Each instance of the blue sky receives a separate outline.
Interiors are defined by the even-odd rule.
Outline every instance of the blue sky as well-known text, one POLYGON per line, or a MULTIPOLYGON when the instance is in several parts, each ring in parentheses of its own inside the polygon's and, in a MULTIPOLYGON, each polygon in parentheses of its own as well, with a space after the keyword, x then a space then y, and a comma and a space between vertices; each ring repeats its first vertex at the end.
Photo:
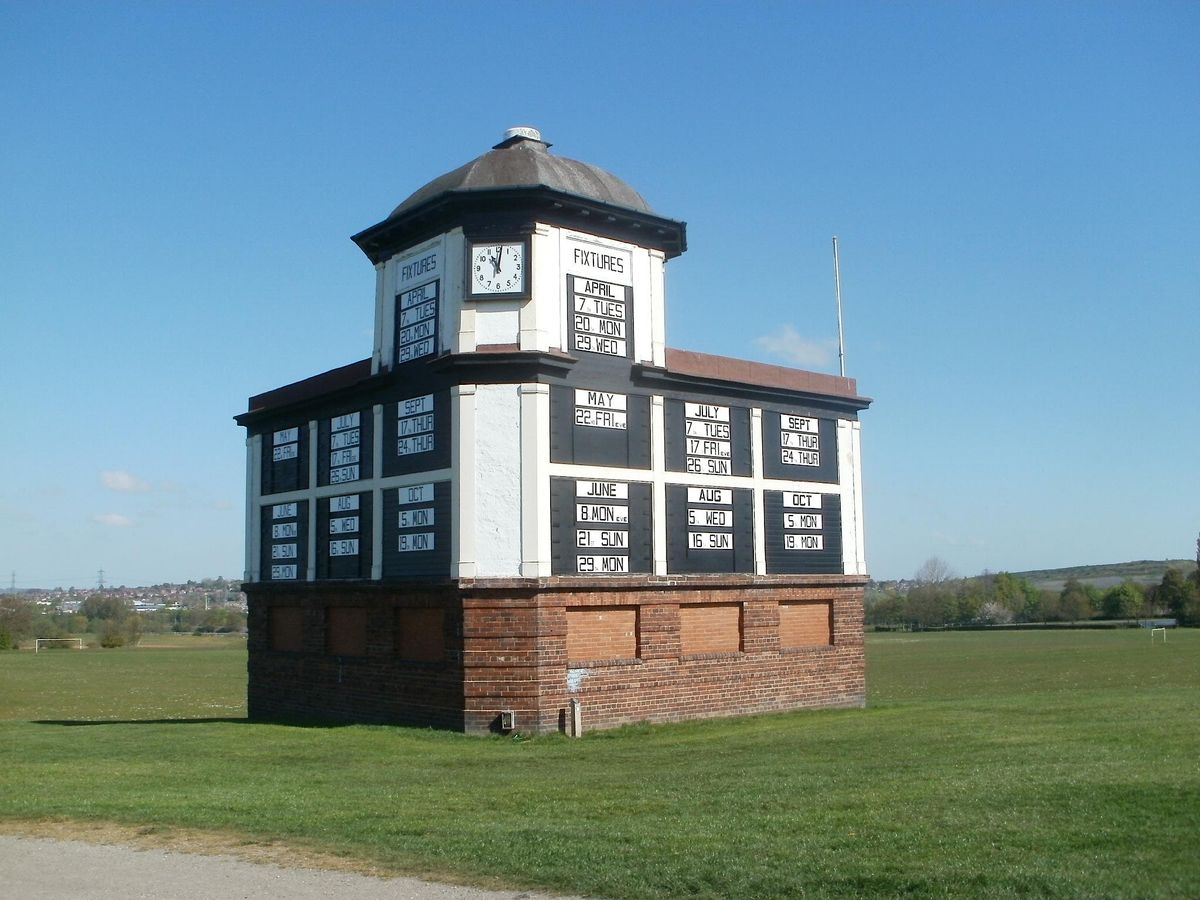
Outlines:
POLYGON ((348 236, 380 220, 417 186, 489 149, 510 124, 539 126, 557 153, 605 167, 634 185, 661 214, 689 222, 689 252, 668 266, 668 337, 672 346, 836 372, 831 235, 840 236, 848 372, 877 403, 863 414, 868 560, 876 578, 907 577, 934 555, 960 574, 1191 555, 1200 525, 1200 352, 1200 5, 1192 3, 435 3, 0 3, 0 461, 0 586, 59 585, 140 584, 243 572, 244 436, 231 420, 250 395, 370 355, 375 273, 348 236))

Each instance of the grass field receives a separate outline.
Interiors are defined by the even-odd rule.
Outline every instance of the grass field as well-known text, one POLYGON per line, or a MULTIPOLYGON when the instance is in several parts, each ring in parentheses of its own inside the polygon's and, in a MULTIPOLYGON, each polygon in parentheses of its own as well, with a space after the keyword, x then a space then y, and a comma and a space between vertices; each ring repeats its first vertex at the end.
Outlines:
POLYGON ((1200 631, 1175 631, 1165 645, 1134 631, 871 635, 868 645, 870 708, 625 729, 575 740, 554 736, 523 741, 381 727, 305 728, 244 722, 244 645, 213 644, 214 649, 0 654, 0 753, 0 820, 73 819, 214 830, 330 851, 387 870, 615 897, 935 896, 1196 897, 1200 888, 1200 631))

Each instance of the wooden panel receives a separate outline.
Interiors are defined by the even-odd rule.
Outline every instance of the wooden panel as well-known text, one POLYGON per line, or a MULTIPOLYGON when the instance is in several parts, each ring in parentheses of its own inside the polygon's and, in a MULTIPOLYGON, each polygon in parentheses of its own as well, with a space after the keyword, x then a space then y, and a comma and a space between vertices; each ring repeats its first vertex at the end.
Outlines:
POLYGON ((326 645, 328 654, 338 656, 362 656, 366 654, 367 636, 367 609, 363 607, 329 607, 326 611, 326 645))
POLYGON ((277 651, 298 652, 303 649, 303 608, 296 606, 277 606, 269 608, 270 648, 277 651))
POLYGON ((566 609, 567 631, 567 656, 569 661, 581 661, 611 659, 632 659, 637 657, 637 608, 621 607, 581 608, 566 609))
POLYGON ((686 654, 725 652, 735 652, 741 650, 742 607, 740 603, 726 604, 680 605, 680 629, 681 653, 686 654))
POLYGON ((445 647, 444 624, 444 614, 441 608, 412 608, 398 607, 395 611, 395 653, 403 659, 415 661, 441 661, 444 657, 445 647))
POLYGON ((828 645, 832 643, 832 602, 781 602, 779 606, 780 616, 780 648, 792 648, 808 646, 828 645))

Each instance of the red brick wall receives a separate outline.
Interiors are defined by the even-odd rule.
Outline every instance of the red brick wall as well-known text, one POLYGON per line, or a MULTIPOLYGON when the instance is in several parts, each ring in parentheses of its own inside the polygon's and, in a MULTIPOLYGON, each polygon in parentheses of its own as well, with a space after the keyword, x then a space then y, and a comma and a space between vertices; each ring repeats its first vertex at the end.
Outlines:
POLYGON ((531 732, 561 729, 570 700, 581 702, 584 731, 640 721, 664 721, 814 707, 863 706, 865 699, 862 598, 865 579, 817 576, 777 577, 720 576, 662 579, 641 577, 581 580, 568 578, 463 581, 457 585, 395 587, 378 583, 250 585, 249 709, 252 718, 315 718, 348 721, 411 723, 479 732, 497 729, 501 710, 513 710, 519 730, 531 732), (363 656, 335 656, 327 651, 331 607, 365 608, 367 650, 363 656), (304 622, 300 650, 271 649, 274 607, 298 608, 304 622), (432 659, 440 625, 443 654, 432 659))
POLYGON ((442 608, 420 608, 398 607, 395 610, 395 649, 398 656, 405 660, 433 662, 443 660, 445 655, 445 614, 442 608))
POLYGON ((729 603, 711 604, 687 604, 679 606, 680 652, 685 655, 738 652, 741 648, 741 604, 729 603))
POLYGON ((460 642, 461 614, 456 591, 450 586, 316 583, 297 585, 247 585, 249 612, 248 708, 251 719, 295 721, 311 720, 373 722, 424 725, 461 730, 463 726, 463 681, 461 652, 454 649, 460 642), (396 607, 437 611, 442 616, 444 653, 438 661, 404 658, 396 644, 396 607), (366 646, 364 655, 340 656, 328 652, 329 609, 352 606, 366 610, 366 646), (284 609, 283 618, 302 618, 302 639, 298 651, 272 650, 270 624, 280 618, 275 609, 284 609))
POLYGON ((566 650, 568 662, 617 659, 632 659, 637 657, 637 609, 632 607, 601 607, 597 608, 580 608, 566 610, 566 650))
POLYGON ((780 621, 780 647, 785 648, 795 648, 830 644, 832 640, 832 602, 796 602, 779 603, 780 621))

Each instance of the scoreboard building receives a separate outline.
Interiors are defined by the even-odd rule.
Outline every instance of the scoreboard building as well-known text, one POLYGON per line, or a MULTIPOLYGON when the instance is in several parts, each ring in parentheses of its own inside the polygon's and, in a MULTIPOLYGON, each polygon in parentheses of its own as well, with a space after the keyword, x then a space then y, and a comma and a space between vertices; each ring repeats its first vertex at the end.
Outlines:
POLYGON ((868 406, 851 379, 669 348, 665 332, 665 264, 686 250, 685 224, 656 214, 633 188, 601 169, 552 154, 536 129, 514 128, 490 152, 420 188, 380 223, 353 237, 376 269, 374 347, 370 358, 252 397, 237 421, 247 429, 247 591, 250 606, 248 713, 255 719, 312 719, 430 725, 474 732, 515 729, 537 732, 864 703, 863 592, 866 584, 858 412, 868 406))

